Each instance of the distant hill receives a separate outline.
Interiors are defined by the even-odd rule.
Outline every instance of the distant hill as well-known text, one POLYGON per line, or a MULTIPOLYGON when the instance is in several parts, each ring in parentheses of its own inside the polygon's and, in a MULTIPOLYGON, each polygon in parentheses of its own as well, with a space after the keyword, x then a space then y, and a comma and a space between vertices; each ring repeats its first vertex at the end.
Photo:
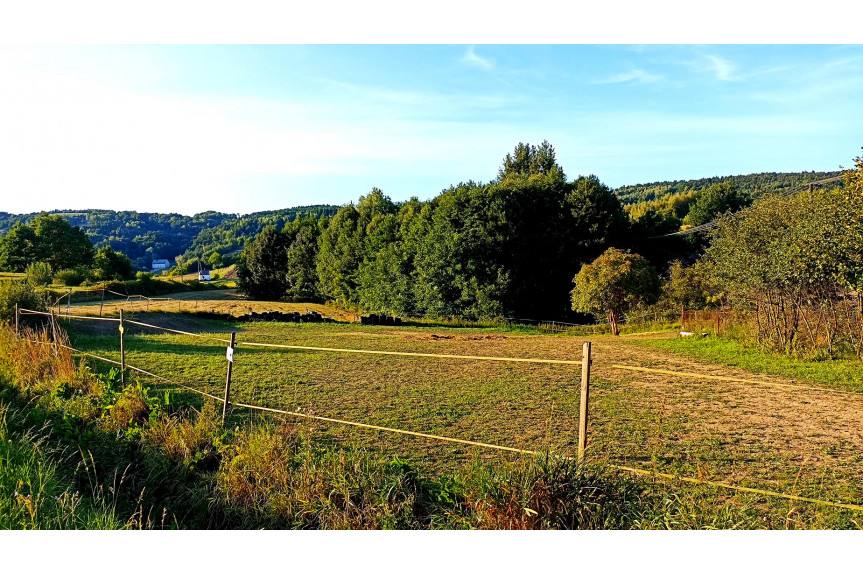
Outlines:
POLYGON ((237 254, 241 251, 246 240, 254 237, 267 226, 274 226, 280 230, 289 222, 311 216, 317 218, 335 215, 341 206, 327 205, 314 205, 271 211, 258 212, 242 216, 226 219, 216 226, 202 229, 183 253, 182 261, 187 265, 199 259, 212 266, 230 265, 235 262, 237 254))
MULTIPOLYGON (((318 218, 335 215, 341 206, 323 204, 239 215, 209 211, 190 216, 130 211, 94 210, 55 210, 48 213, 60 215, 85 231, 97 248, 108 245, 130 257, 137 269, 149 269, 153 259, 167 259, 173 263, 179 255, 184 267, 195 264, 199 259, 209 266, 221 267, 234 263, 246 240, 254 237, 266 226, 273 225, 280 229, 289 221, 310 216, 318 218)), ((623 203, 638 211, 635 204, 659 201, 676 205, 681 218, 699 190, 729 179, 754 197, 841 174, 836 172, 769 173, 658 182, 623 186, 613 191, 623 203)), ((17 222, 27 223, 39 213, 22 214, 0 213, 0 237, 17 222)))
MULTIPOLYGON (((186 255, 190 258, 197 255, 211 256, 215 252, 226 254, 241 248, 245 239, 255 234, 266 225, 283 226, 285 222, 310 214, 334 214, 340 206, 308 206, 251 214, 242 216, 211 211, 200 213, 193 216, 129 211, 95 210, 54 210, 48 213, 64 216, 73 225, 83 228, 97 248, 108 245, 130 257, 137 269, 149 269, 153 259, 167 259, 173 262, 177 256, 186 255)), ((41 213, 17 214, 0 212, 0 236, 4 236, 16 222, 27 223, 41 213)))
POLYGON ((840 175, 840 171, 828 172, 763 173, 744 175, 704 178, 692 180, 678 180, 621 186, 614 191, 617 196, 623 204, 633 204, 658 200, 666 196, 671 196, 704 189, 714 184, 729 180, 736 184, 738 188, 749 193, 755 198, 774 192, 780 192, 785 189, 807 183, 840 175))

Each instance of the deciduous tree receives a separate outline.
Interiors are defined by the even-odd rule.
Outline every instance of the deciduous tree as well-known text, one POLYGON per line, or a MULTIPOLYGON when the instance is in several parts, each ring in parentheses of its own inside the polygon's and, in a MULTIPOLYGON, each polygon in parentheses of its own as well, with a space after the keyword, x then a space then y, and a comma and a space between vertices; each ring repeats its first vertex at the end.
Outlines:
POLYGON ((659 278, 652 266, 644 258, 637 254, 632 254, 610 247, 592 263, 584 265, 574 279, 575 286, 571 293, 573 310, 595 314, 607 313, 614 335, 619 335, 619 316, 640 304, 648 304, 656 301, 659 290, 659 278))

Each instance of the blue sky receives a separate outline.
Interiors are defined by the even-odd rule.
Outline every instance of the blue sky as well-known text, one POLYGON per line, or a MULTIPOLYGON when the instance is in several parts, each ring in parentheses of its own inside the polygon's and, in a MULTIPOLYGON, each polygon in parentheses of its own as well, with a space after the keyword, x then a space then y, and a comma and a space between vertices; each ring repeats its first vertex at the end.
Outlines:
POLYGON ((60 208, 96 208, 189 213, 212 210, 242 213, 317 203, 346 203, 378 186, 395 200, 431 198, 453 183, 492 180, 504 155, 519 142, 551 141, 569 178, 593 173, 610 186, 656 181, 769 171, 833 170, 850 165, 863 146, 863 47, 832 45, 428 45, 290 46, 226 45, 60 46, 0 46, 0 163, 0 211, 21 212, 60 208))

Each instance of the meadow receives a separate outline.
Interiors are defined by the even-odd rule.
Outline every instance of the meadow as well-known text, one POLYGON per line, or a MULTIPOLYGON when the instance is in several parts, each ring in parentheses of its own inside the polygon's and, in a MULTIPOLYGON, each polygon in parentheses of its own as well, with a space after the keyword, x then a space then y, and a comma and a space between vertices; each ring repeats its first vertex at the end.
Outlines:
MULTIPOLYGON (((141 321, 223 338, 235 330, 237 337, 231 397, 237 402, 523 449, 574 456, 577 437, 580 366, 509 363, 459 359, 386 356, 299 350, 273 350, 243 346, 243 341, 306 346, 446 354, 580 360, 583 341, 594 342, 588 455, 599 466, 620 466, 858 505, 863 501, 863 438, 859 426, 863 410, 859 380, 773 376, 723 362, 720 356, 708 361, 694 353, 678 353, 667 333, 623 337, 547 335, 495 328, 457 328, 433 325, 400 327, 366 326, 353 323, 303 324, 257 322, 237 324, 198 319, 189 314, 131 313, 141 321), (718 376, 719 380, 621 369, 621 365, 718 376), (762 383, 735 382, 723 378, 751 379, 762 383)), ((861 512, 658 478, 653 487, 691 516, 687 527, 841 528, 861 526, 861 512)), ((285 416, 274 416, 301 426, 316 442, 336 448, 362 449, 387 458, 402 459, 429 476, 456 474, 476 461, 492 464, 524 457, 510 453, 285 416)), ((126 362, 217 396, 223 394, 226 364, 224 343, 130 326, 126 334, 126 362)), ((116 324, 73 322, 70 345, 106 358, 119 359, 116 324)), ((242 429, 273 421, 275 417, 238 408, 231 412, 229 428, 242 429)), ((202 397, 146 377, 155 390, 172 389, 177 399, 204 409, 202 397)))

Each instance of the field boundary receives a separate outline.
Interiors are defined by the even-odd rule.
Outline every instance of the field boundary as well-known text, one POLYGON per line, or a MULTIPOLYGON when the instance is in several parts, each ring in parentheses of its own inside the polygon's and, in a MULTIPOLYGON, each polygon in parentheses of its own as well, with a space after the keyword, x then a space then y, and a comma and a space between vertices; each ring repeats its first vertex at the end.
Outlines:
MULTIPOLYGON (((547 455, 542 452, 437 435, 315 415, 230 401, 128 364, 115 361, 73 348, 55 341, 53 345, 59 346, 79 354, 126 368, 231 406, 375 430, 528 455, 539 456, 547 455)), ((653 470, 645 470, 622 465, 608 464, 612 468, 638 475, 657 477, 692 484, 708 485, 731 490, 811 503, 862 512, 863 505, 815 499, 791 494, 735 485, 727 483, 664 473, 653 470)), ((240 345, 333 352, 355 353, 496 361, 515 361, 552 364, 582 365, 582 361, 494 357, 486 356, 461 356, 441 354, 424 354, 412 352, 396 352, 376 350, 359 350, 336 348, 325 348, 249 342, 240 345)), ((854 392, 821 388, 811 388, 793 385, 707 375, 612 364, 613 368, 718 380, 770 385, 820 391, 849 393, 859 395, 854 392)), ((109 321, 121 321, 109 318, 63 315, 18 308, 17 313, 55 317, 109 321)), ((129 322, 171 332, 224 342, 230 341, 139 322, 129 322)), ((578 459, 565 454, 547 454, 573 462, 578 459)), ((48 345, 53 344, 27 339, 31 342, 48 345)))

